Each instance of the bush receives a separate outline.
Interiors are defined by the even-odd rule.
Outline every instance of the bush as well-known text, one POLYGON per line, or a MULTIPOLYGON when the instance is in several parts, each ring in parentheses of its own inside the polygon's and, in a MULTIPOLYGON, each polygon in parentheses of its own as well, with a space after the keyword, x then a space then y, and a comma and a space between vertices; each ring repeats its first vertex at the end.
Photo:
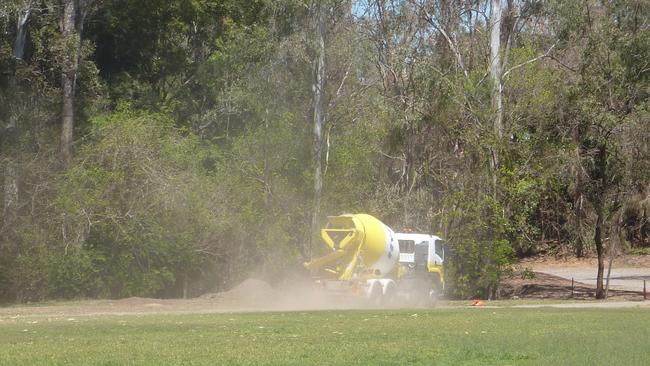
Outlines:
POLYGON ((495 297, 498 284, 503 275, 510 271, 510 265, 514 259, 514 251, 506 238, 507 230, 507 222, 502 216, 503 210, 493 198, 481 194, 471 197, 462 193, 456 193, 450 199, 450 204, 452 211, 448 213, 446 219, 451 235, 448 239, 450 252, 446 261, 450 295, 453 297, 468 298, 474 297, 489 298, 495 297))

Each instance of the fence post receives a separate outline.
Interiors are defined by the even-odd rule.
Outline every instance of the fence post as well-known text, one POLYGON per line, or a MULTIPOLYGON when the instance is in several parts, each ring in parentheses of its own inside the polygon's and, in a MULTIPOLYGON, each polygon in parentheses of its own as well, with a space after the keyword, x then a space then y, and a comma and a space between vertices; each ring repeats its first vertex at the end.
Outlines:
POLYGON ((643 297, 644 301, 647 300, 647 295, 646 284, 646 280, 642 281, 644 282, 643 289, 643 297))

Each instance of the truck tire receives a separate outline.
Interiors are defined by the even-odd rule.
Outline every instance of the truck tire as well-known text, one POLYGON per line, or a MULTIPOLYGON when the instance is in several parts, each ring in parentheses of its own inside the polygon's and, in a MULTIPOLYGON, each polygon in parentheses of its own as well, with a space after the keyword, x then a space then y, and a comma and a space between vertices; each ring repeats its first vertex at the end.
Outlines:
POLYGON ((367 302, 370 307, 380 307, 382 303, 383 299, 383 288, 382 283, 378 280, 369 280, 367 294, 367 302))
POLYGON ((427 302, 426 306, 429 307, 435 307, 437 304, 439 296, 439 292, 437 288, 438 287, 434 285, 430 287, 429 292, 427 298, 427 302))
POLYGON ((396 305, 398 290, 397 285, 395 281, 391 279, 381 279, 380 281, 382 285, 382 300, 381 302, 383 307, 390 307, 396 305))

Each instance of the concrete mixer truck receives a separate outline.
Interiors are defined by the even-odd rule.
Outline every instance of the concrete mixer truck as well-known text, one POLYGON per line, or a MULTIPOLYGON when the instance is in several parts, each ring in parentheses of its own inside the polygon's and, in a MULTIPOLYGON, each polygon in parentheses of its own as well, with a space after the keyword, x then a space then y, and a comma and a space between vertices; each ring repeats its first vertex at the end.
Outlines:
POLYGON ((363 214, 347 214, 345 215, 328 217, 328 225, 320 231, 322 239, 329 248, 327 253, 304 264, 307 269, 311 270, 317 284, 332 292, 356 294, 373 304, 433 304, 444 287, 444 241, 435 235, 410 233, 396 233, 383 223, 371 215, 363 214))

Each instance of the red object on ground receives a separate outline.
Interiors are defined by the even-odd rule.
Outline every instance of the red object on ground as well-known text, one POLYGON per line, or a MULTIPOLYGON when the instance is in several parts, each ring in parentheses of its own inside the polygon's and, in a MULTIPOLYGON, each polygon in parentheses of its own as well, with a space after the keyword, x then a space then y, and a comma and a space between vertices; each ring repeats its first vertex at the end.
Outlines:
POLYGON ((475 299, 471 305, 472 306, 482 306, 485 304, 479 299, 475 299))

